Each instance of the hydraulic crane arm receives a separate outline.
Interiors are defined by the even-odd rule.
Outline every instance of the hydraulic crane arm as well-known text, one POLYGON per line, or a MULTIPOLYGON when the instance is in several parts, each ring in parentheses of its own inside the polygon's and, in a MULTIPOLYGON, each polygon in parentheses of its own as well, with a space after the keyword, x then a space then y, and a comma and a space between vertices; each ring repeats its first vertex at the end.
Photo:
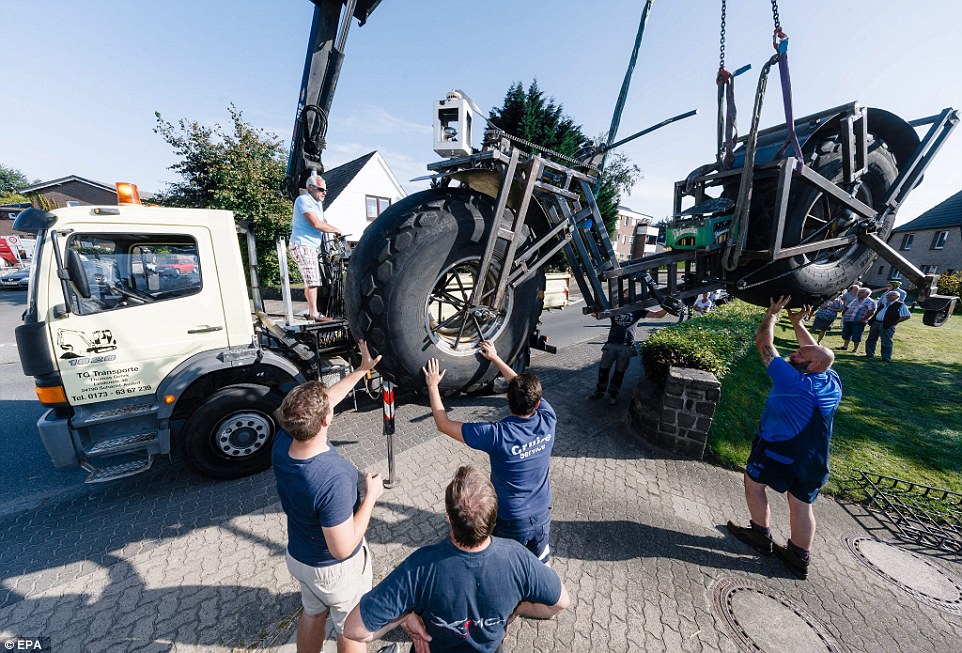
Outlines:
POLYGON ((362 26, 381 0, 310 0, 315 5, 308 49, 302 78, 288 160, 284 191, 293 199, 297 198, 298 191, 311 170, 324 172, 321 155, 326 145, 325 139, 329 113, 344 55, 346 41, 352 15, 362 26))

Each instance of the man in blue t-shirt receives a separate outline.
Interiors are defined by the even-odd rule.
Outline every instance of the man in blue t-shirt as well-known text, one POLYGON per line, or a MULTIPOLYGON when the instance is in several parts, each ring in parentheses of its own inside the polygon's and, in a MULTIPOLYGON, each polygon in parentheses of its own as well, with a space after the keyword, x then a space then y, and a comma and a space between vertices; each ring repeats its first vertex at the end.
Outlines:
POLYGON ((413 640, 417 651, 439 651, 500 651, 507 627, 517 615, 547 620, 567 607, 570 597, 555 572, 537 561, 533 555, 516 542, 491 536, 498 514, 498 499, 491 484, 479 468, 469 465, 459 468, 445 492, 445 508, 451 531, 443 540, 415 551, 363 598, 347 619, 344 632, 348 638, 362 642, 374 641, 399 624, 413 640))
POLYGON ((498 495, 498 519, 493 535, 516 540, 525 546, 547 565, 550 559, 549 543, 551 496, 549 477, 550 457, 554 442, 557 417, 548 402, 543 399, 540 381, 533 373, 518 374, 500 358, 492 341, 482 341, 480 345, 481 354, 496 365, 508 385, 507 396, 511 415, 497 422, 463 423, 449 420, 440 397, 439 384, 445 373, 439 366, 438 359, 431 359, 423 370, 436 427, 444 434, 475 449, 488 453, 491 467, 491 480, 498 495))
POLYGON ((313 321, 326 321, 330 319, 319 312, 317 303, 318 287, 322 284, 318 259, 324 243, 324 233, 340 234, 339 230, 324 219, 323 200, 327 192, 326 182, 317 173, 311 173, 306 182, 307 193, 299 195, 294 204, 289 248, 291 256, 296 263, 303 279, 305 299, 308 305, 308 318, 313 321))
POLYGON ((365 340, 358 343, 362 359, 357 370, 328 389, 317 381, 306 382, 288 393, 278 411, 278 418, 283 429, 276 434, 272 455, 278 493, 287 518, 288 531, 287 564, 290 573, 299 581, 304 611, 297 629, 297 650, 301 653, 320 652, 324 639, 326 618, 330 614, 340 652, 363 652, 366 648, 343 637, 344 620, 372 583, 371 558, 364 539, 374 505, 383 492, 382 480, 378 474, 367 473, 365 498, 358 507, 358 470, 329 445, 327 434, 334 408, 381 358, 371 359, 365 340))
POLYGON ((839 376, 831 368, 834 358, 832 351, 818 345, 805 327, 803 321, 811 312, 810 305, 797 312, 787 311, 799 348, 786 359, 781 359, 774 345, 774 325, 780 311, 787 306, 791 298, 787 296, 772 301, 756 335, 756 346, 773 382, 747 464, 744 477, 745 493, 750 515, 750 527, 737 526, 729 520, 727 527, 739 539, 765 555, 776 554, 797 578, 807 579, 815 530, 813 504, 829 475, 829 450, 834 416, 843 394, 839 376), (785 548, 772 542, 770 527, 770 510, 766 492, 768 487, 780 493, 786 493, 791 519, 791 535, 785 548))

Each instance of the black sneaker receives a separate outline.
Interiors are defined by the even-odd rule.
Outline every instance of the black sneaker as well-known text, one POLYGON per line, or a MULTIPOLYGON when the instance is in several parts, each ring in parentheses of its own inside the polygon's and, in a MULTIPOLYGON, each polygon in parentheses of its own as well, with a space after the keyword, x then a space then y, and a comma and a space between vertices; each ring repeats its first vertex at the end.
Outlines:
POLYGON ((613 406, 617 404, 617 399, 616 397, 612 395, 608 395, 606 399, 608 404, 613 406))
POLYGON ((587 397, 588 400, 592 400, 592 401, 600 399, 604 396, 604 393, 600 391, 595 391, 590 394, 587 397))
POLYGON ((810 559, 803 559, 793 550, 788 546, 783 546, 776 544, 773 548, 773 552, 778 559, 782 561, 795 577, 801 580, 806 580, 808 576, 808 572, 810 564, 810 559))
POLYGON ((738 539, 751 547, 759 553, 767 556, 772 554, 773 550, 773 540, 759 531, 751 527, 745 527, 739 526, 728 520, 727 525, 727 529, 738 539))

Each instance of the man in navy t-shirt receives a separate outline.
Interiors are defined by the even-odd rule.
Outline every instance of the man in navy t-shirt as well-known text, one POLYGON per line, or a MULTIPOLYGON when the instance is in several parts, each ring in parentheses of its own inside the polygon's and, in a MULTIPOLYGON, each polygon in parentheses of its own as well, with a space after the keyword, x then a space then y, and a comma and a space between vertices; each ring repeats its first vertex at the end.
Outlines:
POLYGON ((287 394, 277 414, 283 430, 277 433, 271 454, 278 491, 288 524, 287 566, 291 574, 299 581, 304 612, 298 624, 297 649, 300 653, 319 652, 323 644, 326 618, 330 615, 337 639, 338 651, 366 651, 364 646, 343 638, 344 620, 373 582, 371 560, 364 538, 375 502, 384 490, 378 474, 366 474, 366 495, 358 507, 358 473, 354 465, 344 459, 329 445, 327 434, 333 415, 333 409, 380 359, 371 359, 365 341, 358 342, 362 360, 358 369, 328 389, 316 381, 304 383, 287 394))
POLYGON ((538 562, 532 554, 516 542, 491 536, 497 518, 498 500, 493 487, 480 469, 470 465, 459 468, 445 492, 445 510, 452 530, 443 540, 415 551, 363 598, 347 619, 344 632, 348 638, 369 643, 399 625, 411 636, 418 651, 426 650, 430 641, 430 651, 499 651, 508 625, 517 615, 547 620, 568 606, 569 597, 556 572, 538 562))
POLYGON ((774 345, 774 325, 779 313, 790 301, 790 296, 773 301, 756 334, 756 346, 773 382, 747 464, 744 479, 746 499, 750 515, 750 527, 744 527, 728 522, 728 528, 736 537, 765 555, 776 554, 797 578, 807 578, 815 528, 813 504, 829 475, 829 448, 834 416, 843 394, 838 375, 830 368, 834 360, 832 351, 817 344, 802 322, 811 312, 809 305, 794 313, 787 312, 800 348, 786 359, 781 359, 774 345), (791 535, 786 548, 773 543, 770 530, 770 511, 766 493, 766 487, 787 495, 791 519, 791 535))
POLYGON ((498 518, 494 536, 513 539, 524 545, 547 565, 550 559, 549 535, 550 527, 551 492, 549 478, 550 457, 555 438, 556 416, 550 405, 542 397, 542 388, 537 376, 530 373, 517 374, 498 356, 495 346, 488 340, 480 344, 482 355, 495 364, 508 384, 507 396, 511 415, 495 423, 461 423, 448 418, 440 397, 439 384, 444 375, 437 359, 431 359, 424 370, 432 411, 438 430, 452 438, 473 448, 488 453, 491 467, 491 480, 498 495, 498 518))
POLYGON ((596 389, 587 397, 590 401, 600 399, 607 394, 607 404, 612 405, 617 404, 617 400, 631 357, 637 354, 635 346, 635 334, 638 322, 642 319, 664 317, 667 313, 666 309, 662 308, 657 310, 645 309, 620 314, 611 318, 611 324, 606 342, 602 348, 602 356, 599 365, 596 389), (612 365, 616 371, 611 374, 612 365))

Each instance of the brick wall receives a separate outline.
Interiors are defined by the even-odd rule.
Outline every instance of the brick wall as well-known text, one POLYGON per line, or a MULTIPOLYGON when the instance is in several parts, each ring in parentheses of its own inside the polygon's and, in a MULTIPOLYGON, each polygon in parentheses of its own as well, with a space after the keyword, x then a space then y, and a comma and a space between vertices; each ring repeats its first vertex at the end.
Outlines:
POLYGON ((703 458, 707 442, 707 435, 711 425, 715 408, 720 397, 720 382, 712 373, 699 370, 671 367, 663 391, 659 392, 656 386, 647 380, 635 389, 630 408, 630 420, 636 432, 644 439, 660 447, 698 459, 703 458))

